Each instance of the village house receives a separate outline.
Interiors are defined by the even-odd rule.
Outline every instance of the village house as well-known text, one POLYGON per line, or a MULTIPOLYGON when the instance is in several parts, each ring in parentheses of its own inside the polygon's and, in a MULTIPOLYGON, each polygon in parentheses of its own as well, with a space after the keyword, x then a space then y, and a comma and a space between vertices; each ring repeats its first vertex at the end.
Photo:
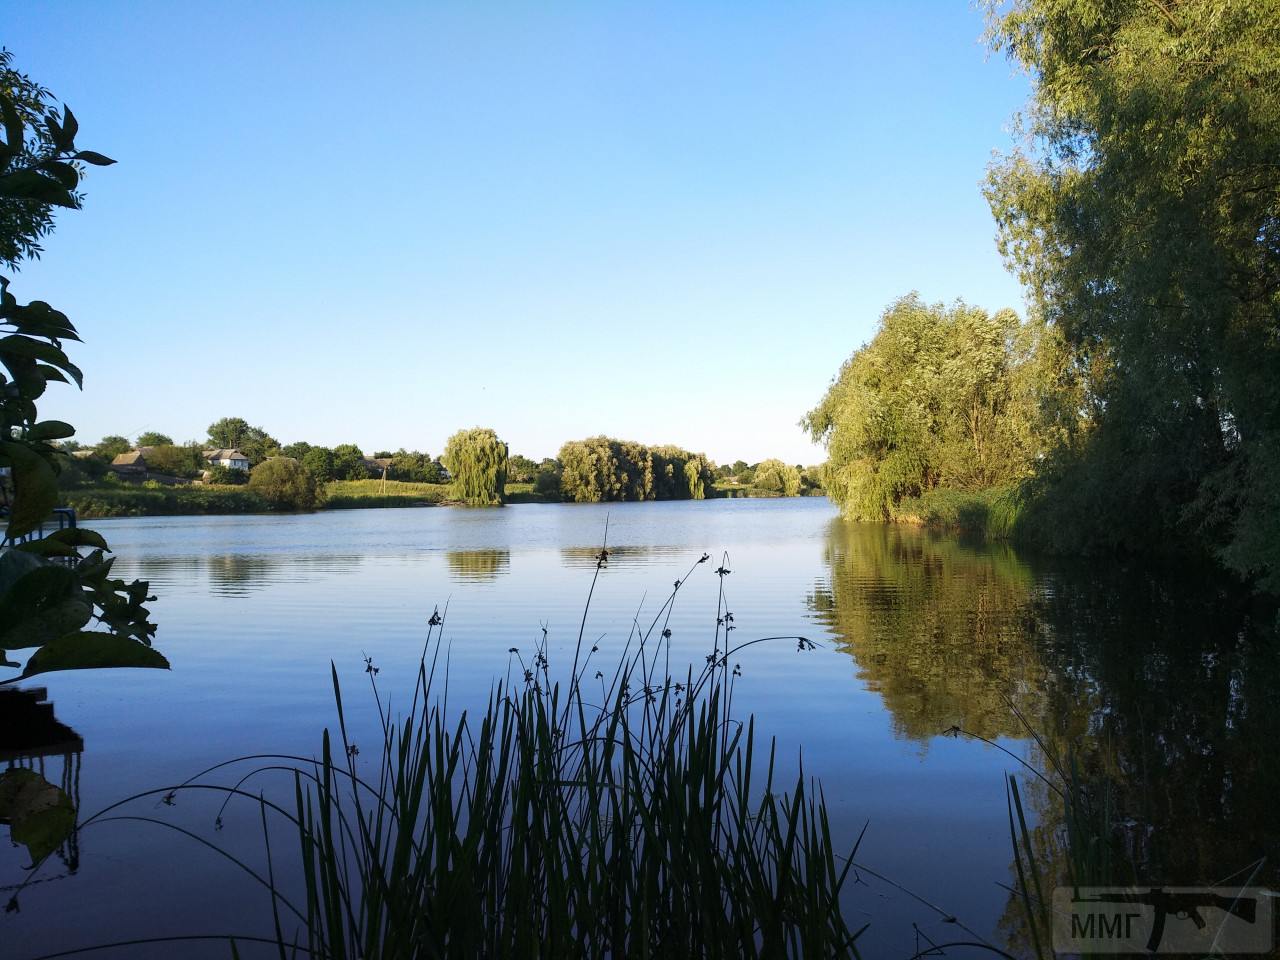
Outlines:
POLYGON ((250 470, 250 462, 248 456, 236 449, 221 448, 203 451, 204 458, 212 466, 221 466, 246 472, 250 470))
POLYGON ((146 477, 148 470, 145 458, 142 451, 135 449, 117 455, 113 460, 110 466, 111 471, 124 479, 141 479, 146 477))

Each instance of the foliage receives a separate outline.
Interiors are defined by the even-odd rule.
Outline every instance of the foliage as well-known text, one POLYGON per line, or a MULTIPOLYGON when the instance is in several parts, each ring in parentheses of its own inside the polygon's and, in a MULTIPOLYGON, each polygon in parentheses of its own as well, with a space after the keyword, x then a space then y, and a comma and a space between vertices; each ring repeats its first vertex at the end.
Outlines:
POLYGON ((402 448, 395 453, 390 455, 392 460, 390 471, 390 479, 416 483, 439 483, 443 481, 443 474, 438 463, 428 454, 415 451, 407 451, 402 448))
POLYGON ((246 487, 205 485, 173 486, 154 489, 133 485, 113 485, 68 491, 65 497, 66 504, 75 510, 80 518, 103 517, 264 513, 269 511, 270 505, 246 487))
POLYGON ((938 530, 977 534, 992 540, 1002 540, 1014 538, 1020 530, 1019 523, 1024 505, 1021 486, 1011 485, 975 491, 963 491, 946 488, 935 488, 917 497, 904 499, 895 506, 891 517, 894 521, 916 523, 938 530))
POLYGON ((199 476, 208 466, 203 456, 202 447, 198 444, 175 445, 171 444, 153 446, 145 455, 148 470, 160 474, 183 478, 193 478, 199 476))
POLYGON ((274 508, 288 510, 309 510, 315 507, 317 499, 316 482, 297 460, 285 457, 275 457, 262 462, 252 469, 248 482, 249 489, 260 496, 274 508))
POLYGON ((305 456, 313 447, 310 443, 303 441, 299 441, 285 445, 281 449, 281 455, 293 458, 301 462, 305 456))
MULTIPOLYGON (((336 466, 333 452, 330 448, 309 446, 300 458, 300 462, 304 469, 310 474, 317 484, 323 484, 336 479, 336 466)), ((290 445, 296 448, 297 445, 290 445)))
POLYGON ((973 490, 1011 482, 1027 476, 1045 445, 1042 410, 1054 385, 1047 378, 1041 343, 1049 338, 1036 321, 1021 323, 1011 310, 989 313, 958 301, 954 306, 926 305, 914 293, 895 302, 883 313, 877 335, 848 359, 820 404, 805 417, 804 426, 828 447, 829 459, 824 475, 826 489, 848 516, 859 519, 886 519, 900 499, 917 496, 939 485, 973 490))
POLYGON ((755 470, 753 484, 756 489, 772 495, 790 497, 800 495, 802 482, 800 470, 777 459, 770 458, 761 462, 755 470))
POLYGON ((1280 487, 1274 479, 1280 460, 1280 187, 1280 5, 1274 0, 1185 0, 1179 3, 1019 1, 992 13, 991 38, 1036 80, 1026 128, 1028 143, 992 167, 986 192, 1000 229, 1001 250, 1026 284, 1033 302, 1064 340, 1089 429, 1074 432, 1047 466, 1029 509, 1034 529, 1053 547, 1085 551, 1145 551, 1154 544, 1194 550, 1209 546, 1236 571, 1256 576, 1269 589, 1280 590, 1280 487))
POLYGON ((249 474, 242 470, 218 464, 212 464, 207 471, 207 482, 211 484, 233 486, 248 484, 249 474))
POLYGON ((332 449, 332 475, 335 480, 359 480, 368 478, 370 474, 364 459, 364 455, 360 447, 355 444, 339 444, 332 449))
POLYGON ((137 447, 146 447, 173 446, 174 442, 172 438, 165 434, 153 431, 146 431, 139 435, 136 442, 137 447))
MULTIPOLYGON (((110 576, 114 561, 103 538, 90 530, 70 528, 25 543, 20 540, 37 533, 59 501, 58 476, 66 457, 54 443, 72 437, 75 428, 61 421, 39 420, 36 403, 51 382, 82 384, 82 374, 63 351, 64 342, 81 339, 68 317, 41 300, 22 305, 9 289, 10 279, 0 276, 0 362, 7 374, 0 376, 0 465, 10 471, 0 494, 7 546, 0 548, 0 666, 17 667, 6 655, 8 650, 32 650, 21 676, 29 676, 45 670, 95 666, 167 666, 166 660, 150 646, 155 629, 144 604, 151 599, 146 581, 125 582, 110 576), (95 619, 107 632, 84 630, 95 619)), ((110 159, 74 146, 79 124, 68 107, 58 112, 46 92, 12 69, 10 53, 0 50, 0 112, 5 140, 0 145, 0 260, 12 266, 39 252, 39 240, 51 230, 54 207, 77 209, 81 203, 76 191, 85 164, 108 165, 110 159)))
POLYGON ((507 447, 490 428, 477 428, 459 431, 449 438, 441 461, 451 474, 451 490, 454 498, 472 506, 502 505, 506 478, 507 447))
POLYGON ((507 471, 508 481, 516 483, 530 483, 534 482, 539 471, 539 465, 527 457, 517 454, 508 458, 507 471))
POLYGON ((334 481, 324 487, 322 506, 327 509, 367 508, 372 507, 411 507, 442 503, 449 497, 449 485, 432 483, 410 483, 401 481, 364 479, 351 481, 334 481))
POLYGON ((564 499, 579 502, 633 501, 661 499, 702 499, 713 486, 714 478, 711 463, 703 454, 696 454, 671 445, 651 448, 639 443, 599 436, 580 441, 570 441, 562 446, 559 453, 561 493, 564 499))
POLYGON ((116 456, 134 449, 133 443, 126 437, 115 435, 109 435, 102 438, 94 448, 97 454, 108 462, 112 461, 116 456))
POLYGON ((208 435, 210 446, 221 449, 235 449, 245 454, 254 466, 269 457, 278 453, 280 446, 279 442, 260 427, 251 426, 244 419, 237 417, 225 417, 208 426, 208 435))
POLYGON ((551 458, 545 458, 539 463, 532 487, 532 492, 551 500, 559 500, 562 496, 562 477, 563 469, 559 460, 551 458))

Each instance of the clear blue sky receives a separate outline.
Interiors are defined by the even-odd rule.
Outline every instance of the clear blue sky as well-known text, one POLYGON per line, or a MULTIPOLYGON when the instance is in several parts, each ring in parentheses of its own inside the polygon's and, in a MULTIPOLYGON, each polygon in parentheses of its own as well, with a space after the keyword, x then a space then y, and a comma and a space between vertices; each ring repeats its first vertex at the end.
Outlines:
POLYGON ((81 123, 80 144, 119 160, 87 178, 85 210, 63 215, 42 259, 14 278, 18 297, 47 299, 70 315, 87 341, 72 356, 87 372, 84 395, 52 389, 41 412, 76 423, 82 441, 152 429, 193 440, 217 417, 239 414, 282 440, 438 451, 457 427, 492 425, 517 453, 552 456, 563 440, 600 433, 703 450, 720 462, 774 456, 806 464, 823 458, 796 427, 848 354, 867 339, 887 302, 914 289, 930 299, 1022 308, 1021 290, 1001 265, 980 183, 992 151, 1009 147, 1009 119, 1026 97, 1027 82, 981 45, 982 15, 964 2, 808 3, 123 3, 7 3, 3 39, 18 66, 73 107, 81 123))

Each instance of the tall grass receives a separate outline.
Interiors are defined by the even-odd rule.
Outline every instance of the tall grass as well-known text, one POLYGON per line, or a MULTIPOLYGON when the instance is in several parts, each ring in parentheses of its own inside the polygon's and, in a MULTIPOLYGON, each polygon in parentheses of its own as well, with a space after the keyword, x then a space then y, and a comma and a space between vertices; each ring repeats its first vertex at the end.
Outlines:
MULTIPOLYGON (((773 746, 761 757, 753 721, 737 722, 731 712, 736 647, 729 646, 732 617, 722 609, 712 649, 699 672, 687 671, 677 682, 665 670, 670 655, 667 622, 677 588, 646 632, 633 631, 619 663, 605 675, 579 637, 571 668, 560 682, 554 677, 545 637, 527 655, 514 650, 519 674, 496 684, 482 714, 448 716, 441 687, 439 618, 434 617, 407 715, 395 719, 379 700, 383 739, 377 778, 361 779, 348 735, 337 674, 338 744, 326 732, 320 761, 312 774, 295 776, 295 798, 306 893, 303 943, 311 954, 334 957, 648 957, 855 956, 856 933, 845 924, 839 901, 853 859, 836 856, 823 797, 799 775, 786 793, 776 779, 773 746)), ((807 650, 811 642, 795 637, 786 639, 807 650)))
MULTIPOLYGON (((348 729, 343 688, 332 665, 337 732, 324 731, 319 759, 265 753, 220 763, 177 786, 148 790, 110 805, 78 826, 139 821, 171 829, 224 856, 269 892, 275 934, 223 935, 235 957, 240 946, 272 944, 280 957, 368 958, 489 957, 857 957, 858 931, 848 926, 840 903, 859 843, 837 854, 822 790, 800 770, 790 783, 781 783, 774 744, 760 745, 752 718, 739 720, 732 709, 739 651, 763 642, 790 642, 802 653, 817 645, 799 636, 730 642, 735 626, 723 592, 727 560, 715 571, 720 580, 717 620, 710 650, 698 665, 673 674, 670 617, 687 577, 710 559, 704 554, 675 586, 646 628, 636 621, 615 664, 598 668, 598 647, 583 641, 591 597, 609 552, 601 549, 568 671, 552 666, 546 630, 530 650, 512 649, 508 676, 494 684, 481 712, 450 710, 443 617, 431 616, 407 712, 396 714, 384 700, 372 660, 365 660, 382 736, 373 770, 367 770, 348 729), (144 797, 170 801, 189 790, 257 803, 266 845, 266 869, 255 867, 190 830, 157 818, 117 812, 144 797), (289 771, 292 800, 247 790, 248 781, 262 772, 289 771), (280 824, 297 846, 286 876, 279 853, 280 824), (247 763, 253 766, 232 784, 212 782, 211 774, 247 763)), ((89 949, 214 939, 204 933, 123 941, 89 949)))
POLYGON ((1006 540, 1015 538, 1023 511, 1023 502, 1017 484, 972 491, 943 488, 936 488, 916 497, 903 499, 891 509, 891 519, 896 522, 920 524, 934 529, 977 535, 989 540, 1006 540))
POLYGON ((448 484, 416 483, 375 479, 334 481, 327 484, 324 489, 321 507, 327 509, 341 509, 375 507, 407 507, 441 503, 448 499, 449 489, 448 484))

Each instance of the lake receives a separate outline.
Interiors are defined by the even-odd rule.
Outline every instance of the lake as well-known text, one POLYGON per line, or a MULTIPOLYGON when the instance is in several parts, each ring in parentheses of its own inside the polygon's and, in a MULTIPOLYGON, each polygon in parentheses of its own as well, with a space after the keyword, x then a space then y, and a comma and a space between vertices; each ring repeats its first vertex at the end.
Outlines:
MULTIPOLYGON (((727 556, 724 588, 740 641, 756 636, 804 635, 820 646, 800 653, 794 640, 760 644, 741 652, 734 708, 778 740, 779 754, 822 781, 838 836, 849 845, 867 825, 847 906, 855 928, 870 920, 863 955, 908 957, 932 941, 966 938, 945 917, 952 914, 981 936, 1020 952, 1017 912, 1005 887, 1013 879, 1004 775, 1076 748, 1110 770, 1130 808, 1143 810, 1125 839, 1146 880, 1185 884, 1219 881, 1268 856, 1257 883, 1278 881, 1280 768, 1272 742, 1280 726, 1275 611, 1243 609, 1233 591, 1205 578, 1162 576, 1108 565, 1068 566, 906 527, 844 523, 824 498, 596 505, 520 505, 499 510, 383 509, 265 517, 142 518, 94 521, 118 554, 117 574, 151 580, 157 647, 172 661, 172 671, 90 671, 41 677, 58 719, 83 737, 83 753, 44 758, 46 777, 66 783, 85 814, 142 790, 170 786, 218 762, 254 753, 317 754, 323 728, 335 721, 329 661, 340 671, 357 743, 374 743, 365 656, 379 668, 380 693, 392 700, 410 687, 431 613, 445 610, 452 704, 477 704, 546 628, 554 667, 572 653, 606 526, 610 557, 595 589, 584 630, 606 660, 689 572, 671 619, 673 655, 701 665, 715 630, 719 584, 713 570, 727 556)), ((48 861, 0 922, 4 957, 21 958, 135 937, 270 931, 269 899, 223 857, 163 824, 178 825, 260 865, 263 861, 259 811, 250 801, 230 806, 216 830, 216 800, 183 793, 170 805, 154 794, 119 811, 140 818, 93 825, 48 861)), ((93 956, 229 956, 225 943, 108 950, 93 956)), ((1060 812, 1050 792, 1028 781, 1026 795, 1046 837, 1060 812)), ((8 844, 0 852, 0 887, 18 883, 27 851, 8 844)), ((250 791, 293 789, 268 773, 246 784, 250 791)))

